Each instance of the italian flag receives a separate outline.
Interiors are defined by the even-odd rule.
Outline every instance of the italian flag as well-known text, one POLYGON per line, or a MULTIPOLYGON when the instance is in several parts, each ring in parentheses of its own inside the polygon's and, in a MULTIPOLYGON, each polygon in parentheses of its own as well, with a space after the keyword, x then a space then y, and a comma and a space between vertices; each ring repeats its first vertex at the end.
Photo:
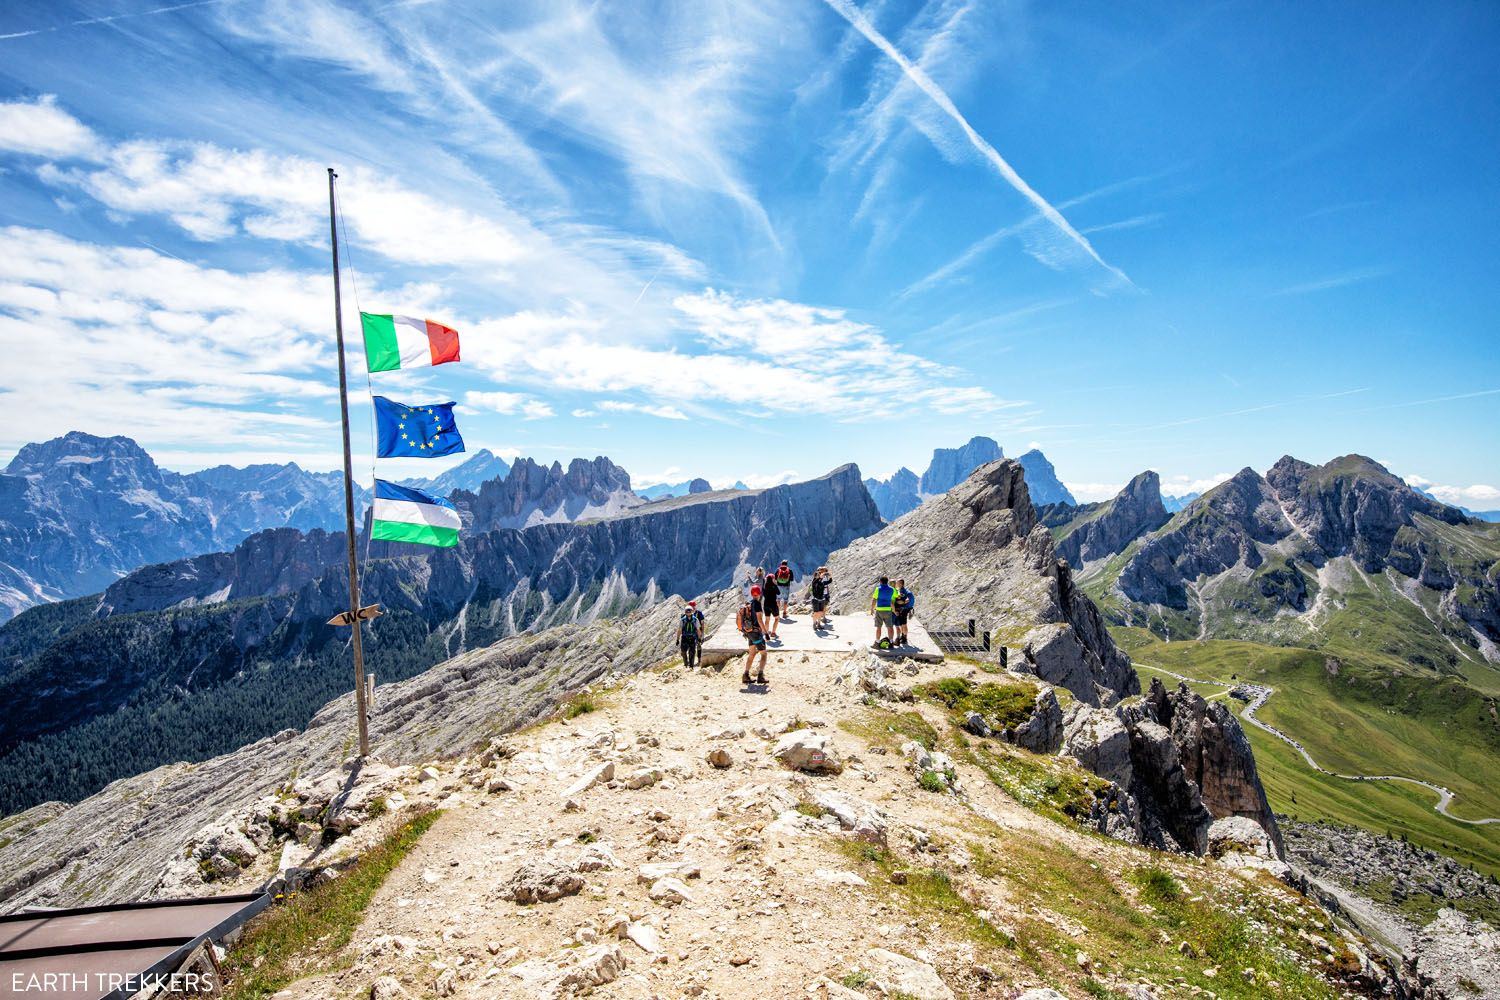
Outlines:
POLYGON ((372 540, 404 542, 442 547, 457 546, 461 523, 460 516, 452 503, 419 490, 376 479, 372 518, 372 540))
POLYGON ((385 314, 360 313, 361 317, 368 368, 371 373, 407 368, 431 366, 460 360, 458 332, 432 320, 385 314))

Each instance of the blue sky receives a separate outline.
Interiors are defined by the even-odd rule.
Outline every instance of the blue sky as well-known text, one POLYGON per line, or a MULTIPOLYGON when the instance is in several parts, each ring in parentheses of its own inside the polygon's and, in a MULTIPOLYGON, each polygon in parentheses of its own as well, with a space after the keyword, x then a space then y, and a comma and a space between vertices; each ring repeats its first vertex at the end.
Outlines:
MULTIPOLYGON (((456 399, 469 445, 548 460, 607 453, 641 481, 696 476, 755 484, 814 475, 850 459, 871 475, 924 466, 932 448, 989 433, 1013 455, 1040 445, 1081 498, 1098 498, 1150 467, 1177 493, 1289 453, 1316 462, 1357 450, 1469 507, 1500 508, 1500 246, 1499 7, 1484 3, 1135 5, 769 0, 759 3, 538 3, 100 0, 7 6, 0 13, 0 384, 10 412, 47 413, 48 425, 12 420, 0 428, 0 454, 70 429, 132 434, 171 468, 292 459, 316 469, 338 464, 324 167, 338 167, 347 233, 346 307, 431 315, 461 328, 465 363, 375 378, 377 391, 410 402, 456 399)), ((388 470, 404 476, 440 465, 411 461, 388 470)))

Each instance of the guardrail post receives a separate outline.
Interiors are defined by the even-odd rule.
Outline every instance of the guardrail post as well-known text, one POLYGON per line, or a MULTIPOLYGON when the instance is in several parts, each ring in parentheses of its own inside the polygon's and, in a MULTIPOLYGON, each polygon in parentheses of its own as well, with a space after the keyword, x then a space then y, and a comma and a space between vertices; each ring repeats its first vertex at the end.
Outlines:
POLYGON ((973 638, 976 634, 976 623, 975 619, 971 618, 967 620, 967 628, 969 637, 973 638))
POLYGON ((990 651, 991 647, 991 642, 990 633, 987 629, 983 634, 983 647, 986 652, 990 651))

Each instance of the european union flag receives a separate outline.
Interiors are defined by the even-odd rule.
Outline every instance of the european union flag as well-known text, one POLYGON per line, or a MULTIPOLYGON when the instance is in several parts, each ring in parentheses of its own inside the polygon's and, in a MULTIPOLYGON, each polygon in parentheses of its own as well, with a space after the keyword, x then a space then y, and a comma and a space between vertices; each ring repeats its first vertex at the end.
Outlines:
POLYGON ((380 396, 373 396, 376 419, 377 457, 414 457, 431 458, 465 451, 465 445, 457 429, 453 413, 455 402, 408 405, 380 396))

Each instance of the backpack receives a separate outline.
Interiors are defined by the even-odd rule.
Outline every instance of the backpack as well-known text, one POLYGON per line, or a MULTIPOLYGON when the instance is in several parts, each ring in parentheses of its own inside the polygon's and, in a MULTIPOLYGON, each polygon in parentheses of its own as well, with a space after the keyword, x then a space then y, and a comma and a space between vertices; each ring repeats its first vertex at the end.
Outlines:
POLYGON ((681 623, 681 634, 684 639, 691 638, 696 638, 698 630, 698 622, 696 613, 690 611, 682 616, 681 623))
POLYGON ((774 576, 778 584, 782 586, 786 586, 793 582, 795 576, 789 568, 783 570, 779 569, 774 576), (785 574, 783 577, 783 571, 785 574))
POLYGON ((759 631, 759 627, 754 608, 750 603, 745 603, 739 610, 737 618, 737 627, 741 633, 746 634, 759 631))
POLYGON ((893 603, 894 610, 903 613, 910 609, 911 603, 910 597, 904 592, 899 590, 894 594, 893 603))

